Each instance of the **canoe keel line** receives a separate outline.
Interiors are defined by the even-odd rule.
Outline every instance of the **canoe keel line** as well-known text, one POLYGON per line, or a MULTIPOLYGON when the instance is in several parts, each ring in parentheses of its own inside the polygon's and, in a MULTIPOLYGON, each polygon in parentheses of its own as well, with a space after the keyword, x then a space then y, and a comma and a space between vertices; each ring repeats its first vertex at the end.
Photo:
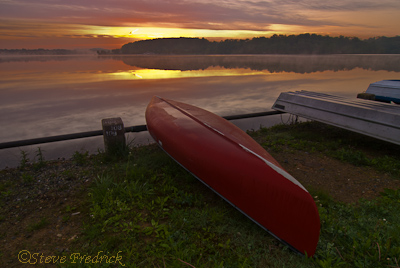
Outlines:
POLYGON ((319 238, 320 226, 319 214, 314 200, 304 187, 281 167, 279 163, 248 135, 230 122, 210 112, 191 105, 158 97, 153 97, 146 110, 146 119, 148 130, 155 141, 166 153, 203 183, 237 209, 294 251, 310 256, 314 255, 319 238))

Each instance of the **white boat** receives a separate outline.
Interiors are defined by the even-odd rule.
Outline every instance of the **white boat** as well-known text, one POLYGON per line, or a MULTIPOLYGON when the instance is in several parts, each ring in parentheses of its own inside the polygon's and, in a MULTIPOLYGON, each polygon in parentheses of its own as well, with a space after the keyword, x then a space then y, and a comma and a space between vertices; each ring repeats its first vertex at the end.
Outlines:
POLYGON ((374 95, 374 99, 378 101, 389 102, 387 103, 393 102, 397 104, 400 104, 400 80, 384 80, 372 83, 371 83, 366 91, 367 94, 372 94, 374 95))
POLYGON ((276 110, 293 114, 309 119, 318 121, 363 134, 376 138, 400 145, 400 106, 381 102, 359 99, 350 99, 338 96, 308 91, 297 91, 295 92, 285 92, 281 93, 272 108, 276 110))

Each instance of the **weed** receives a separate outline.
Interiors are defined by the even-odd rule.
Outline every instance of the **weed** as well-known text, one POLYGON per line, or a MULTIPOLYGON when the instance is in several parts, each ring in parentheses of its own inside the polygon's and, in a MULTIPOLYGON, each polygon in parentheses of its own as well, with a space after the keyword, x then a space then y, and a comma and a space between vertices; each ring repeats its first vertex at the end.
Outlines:
POLYGON ((12 187, 13 183, 10 181, 1 181, 0 184, 0 192, 4 191, 11 187, 12 187))
POLYGON ((11 196, 13 192, 11 190, 7 190, 5 191, 1 191, 0 194, 1 197, 7 197, 11 196))
POLYGON ((112 146, 109 146, 106 152, 102 154, 104 163, 105 162, 115 162, 119 160, 123 159, 129 155, 130 150, 127 144, 116 144, 112 146))
POLYGON ((37 148, 37 152, 36 156, 38 157, 38 161, 40 164, 44 162, 44 159, 43 152, 40 147, 37 148))
POLYGON ((89 153, 88 151, 84 152, 80 152, 76 151, 73 155, 72 157, 72 161, 77 165, 82 166, 86 165, 88 163, 88 159, 89 153))
POLYGON ((45 166, 45 160, 42 149, 39 146, 37 149, 36 155, 37 161, 34 165, 34 167, 37 171, 38 170, 45 166))
POLYGON ((386 155, 382 156, 384 157, 379 157, 373 158, 370 162, 372 166, 381 171, 386 172, 395 176, 396 177, 400 178, 400 162, 399 158, 393 157, 386 155))
POLYGON ((28 153, 26 151, 20 150, 21 157, 20 164, 20 168, 22 168, 22 169, 26 167, 26 166, 29 162, 28 153))
POLYGON ((33 182, 34 178, 31 174, 26 173, 22 173, 22 178, 24 183, 28 184, 33 182))
POLYGON ((38 222, 28 225, 27 230, 30 232, 38 230, 43 228, 47 226, 49 223, 48 219, 46 217, 42 217, 44 218, 41 218, 38 222))
POLYGON ((371 162, 363 152, 355 150, 342 148, 332 153, 333 156, 341 161, 350 163, 356 166, 367 166, 371 165, 371 162))
POLYGON ((71 212, 77 209, 75 208, 77 207, 72 207, 68 205, 67 205, 65 209, 66 212, 71 212))
POLYGON ((67 215, 62 217, 62 222, 65 223, 69 221, 70 217, 71 216, 67 215))
POLYGON ((75 178, 73 177, 75 176, 73 171, 68 169, 67 170, 63 170, 61 173, 63 176, 69 179, 75 178))

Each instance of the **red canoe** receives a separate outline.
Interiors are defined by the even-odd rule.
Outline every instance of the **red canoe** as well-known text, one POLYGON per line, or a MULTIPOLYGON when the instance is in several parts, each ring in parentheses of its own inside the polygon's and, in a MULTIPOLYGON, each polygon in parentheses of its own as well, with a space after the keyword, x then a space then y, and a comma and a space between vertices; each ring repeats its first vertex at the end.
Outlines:
POLYGON ((314 200, 305 188, 281 167, 279 163, 248 135, 230 122, 212 113, 194 106, 158 97, 153 97, 146 110, 146 118, 148 131, 154 139, 164 151, 201 181, 239 210, 282 242, 300 253, 306 253, 310 256, 314 255, 319 238, 320 226, 319 214, 314 200))

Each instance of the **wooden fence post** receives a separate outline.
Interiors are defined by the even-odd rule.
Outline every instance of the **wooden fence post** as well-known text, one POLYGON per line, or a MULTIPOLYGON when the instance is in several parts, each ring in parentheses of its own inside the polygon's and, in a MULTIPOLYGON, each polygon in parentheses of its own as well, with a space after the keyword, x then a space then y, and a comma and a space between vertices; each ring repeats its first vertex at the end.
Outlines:
POLYGON ((105 151, 107 153, 114 153, 123 152, 126 148, 125 130, 124 125, 121 118, 117 117, 119 118, 110 118, 102 119, 102 124, 104 141, 105 151))

